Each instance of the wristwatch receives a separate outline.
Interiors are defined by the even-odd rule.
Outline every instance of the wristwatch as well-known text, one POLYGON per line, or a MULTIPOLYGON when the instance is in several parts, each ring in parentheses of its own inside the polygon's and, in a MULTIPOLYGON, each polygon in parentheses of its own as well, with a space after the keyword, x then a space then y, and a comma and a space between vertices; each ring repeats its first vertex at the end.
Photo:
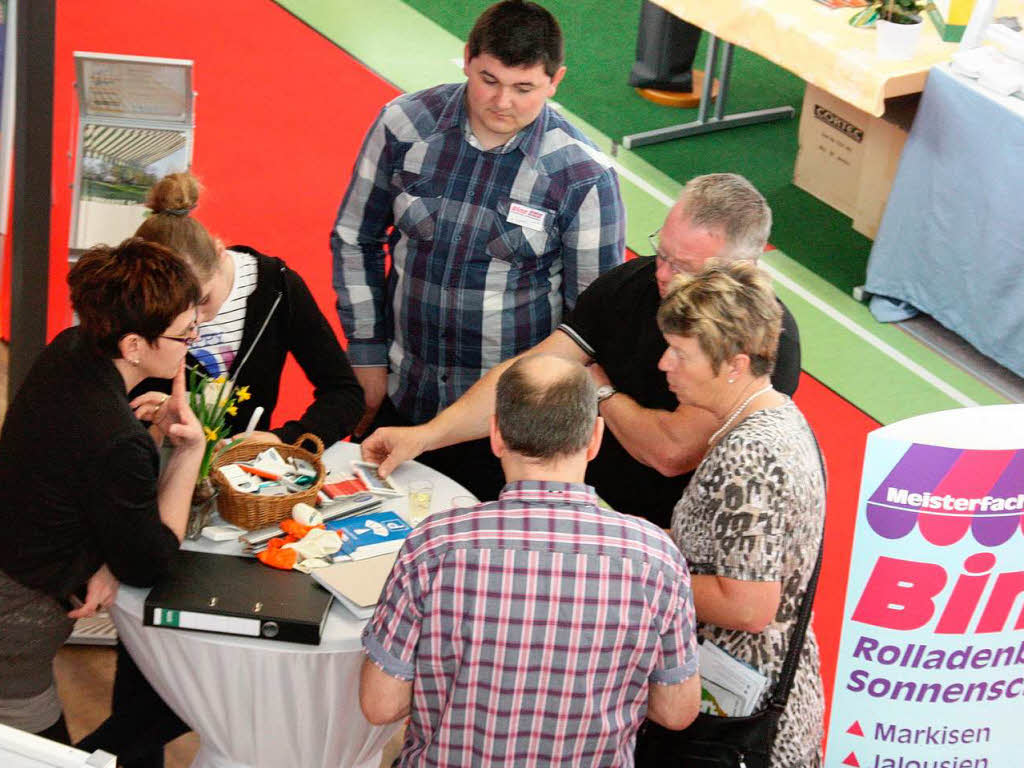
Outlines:
POLYGON ((615 394, 619 391, 614 387, 610 385, 602 385, 596 390, 597 399, 597 403, 600 404, 615 394))

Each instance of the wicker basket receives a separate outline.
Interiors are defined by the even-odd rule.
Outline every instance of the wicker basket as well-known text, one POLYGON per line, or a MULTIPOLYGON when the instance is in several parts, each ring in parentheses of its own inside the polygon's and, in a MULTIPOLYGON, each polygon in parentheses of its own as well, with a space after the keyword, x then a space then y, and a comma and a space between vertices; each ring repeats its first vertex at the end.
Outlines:
POLYGON ((290 517, 293 505, 303 502, 315 507, 318 493, 324 483, 325 471, 321 458, 324 450, 323 442, 315 435, 307 433, 298 438, 293 445, 253 441, 244 442, 226 450, 213 461, 210 474, 212 481, 218 492, 216 503, 219 514, 226 521, 247 529, 264 527, 290 517), (218 470, 225 465, 254 459, 258 454, 270 447, 275 448, 283 458, 296 457, 310 462, 317 469, 317 476, 313 484, 299 492, 278 496, 265 496, 239 491, 232 487, 218 470), (316 446, 315 454, 300 447, 307 440, 316 446))

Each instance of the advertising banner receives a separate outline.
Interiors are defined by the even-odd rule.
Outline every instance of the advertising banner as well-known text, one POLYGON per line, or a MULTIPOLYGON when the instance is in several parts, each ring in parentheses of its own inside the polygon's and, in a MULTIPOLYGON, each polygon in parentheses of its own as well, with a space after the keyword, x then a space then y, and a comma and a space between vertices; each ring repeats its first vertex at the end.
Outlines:
POLYGON ((882 428, 868 435, 833 699, 826 766, 874 768, 1015 768, 1024 765, 1024 405, 964 409, 924 415, 882 428))

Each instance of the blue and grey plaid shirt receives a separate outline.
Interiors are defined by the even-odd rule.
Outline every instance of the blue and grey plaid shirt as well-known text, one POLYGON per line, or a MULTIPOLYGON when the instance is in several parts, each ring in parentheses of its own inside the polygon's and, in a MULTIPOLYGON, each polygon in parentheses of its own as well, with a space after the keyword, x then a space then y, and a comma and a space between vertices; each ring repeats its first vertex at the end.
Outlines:
POLYGON ((349 341, 349 357, 355 366, 390 366, 389 395, 400 412, 419 424, 461 396, 488 368, 541 342, 556 328, 581 291, 601 273, 623 262, 625 215, 612 162, 548 104, 535 121, 503 146, 484 152, 469 129, 462 84, 449 84, 402 96, 385 106, 365 139, 331 237, 339 317, 349 341), (526 206, 534 220, 523 226, 510 210, 516 203, 526 206), (393 268, 386 273, 384 243, 389 245, 393 268))

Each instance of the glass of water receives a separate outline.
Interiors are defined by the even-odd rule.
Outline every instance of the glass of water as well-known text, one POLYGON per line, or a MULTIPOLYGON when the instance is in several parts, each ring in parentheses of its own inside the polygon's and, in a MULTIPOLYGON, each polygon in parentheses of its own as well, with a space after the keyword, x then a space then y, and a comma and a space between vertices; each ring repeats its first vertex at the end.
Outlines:
POLYGON ((414 526, 418 525, 430 515, 433 490, 433 483, 428 480, 419 480, 408 483, 409 519, 414 526))

